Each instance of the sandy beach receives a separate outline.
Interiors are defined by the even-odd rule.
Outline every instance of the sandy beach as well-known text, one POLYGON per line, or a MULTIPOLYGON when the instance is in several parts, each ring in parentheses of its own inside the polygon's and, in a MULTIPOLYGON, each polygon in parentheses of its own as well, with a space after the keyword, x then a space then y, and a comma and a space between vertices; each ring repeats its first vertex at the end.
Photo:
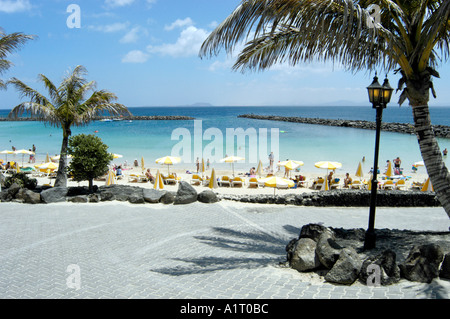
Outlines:
MULTIPOLYGON (((223 186, 214 189, 214 192, 221 194, 244 195, 257 194, 274 194, 274 189, 270 187, 255 188, 249 187, 249 177, 245 175, 245 171, 235 170, 235 176, 241 177, 244 182, 242 187, 233 187, 223 186)), ((279 189, 275 190, 276 194, 285 194, 289 192, 302 193, 308 193, 321 191, 312 187, 314 180, 320 177, 327 177, 327 170, 324 169, 322 174, 315 172, 292 172, 290 176, 300 175, 304 176, 307 182, 305 187, 301 187, 288 189, 279 189)), ((147 182, 142 182, 130 181, 130 176, 135 175, 144 175, 141 166, 136 167, 127 165, 129 166, 123 168, 123 177, 115 180, 117 184, 137 186, 145 188, 153 188, 154 184, 147 182)), ((197 172, 192 173, 192 169, 185 164, 179 164, 170 166, 170 174, 175 173, 179 180, 190 183, 192 177, 197 172)), ((404 173, 404 177, 411 177, 406 179, 406 189, 410 189, 413 182, 424 183, 428 176, 423 168, 419 173, 404 173)), ((347 172, 350 173, 350 177, 354 180, 360 180, 360 178, 354 176, 354 172, 342 168, 336 170, 332 178, 340 178, 339 189, 344 187, 343 181, 347 172)), ((144 169, 150 168, 152 175, 156 176, 158 169, 164 176, 168 174, 167 166, 159 166, 156 164, 144 169)), ((43 185, 48 184, 53 186, 56 179, 45 177, 35 177, 38 181, 38 185, 43 185)), ((230 167, 229 171, 220 169, 215 171, 218 178, 225 176, 232 178, 233 173, 230 167)), ((88 181, 76 182, 70 179, 68 179, 68 187, 79 186, 88 186, 88 181)), ((164 185, 165 190, 177 192, 178 184, 164 185)), ((276 166, 274 175, 280 177, 284 177, 284 166, 278 171, 276 166)), ((94 185, 101 186, 106 184, 105 179, 94 180, 94 185)), ((199 192, 209 188, 203 185, 192 185, 199 192)), ((362 181, 369 181, 371 177, 370 172, 365 172, 362 181)), ((203 173, 204 177, 210 176, 212 171, 211 167, 203 173)), ((384 175, 379 173, 378 177, 379 181, 384 175)), ((24 163, 25 167, 33 165, 24 163)), ((201 176, 202 172, 197 174, 201 176)))

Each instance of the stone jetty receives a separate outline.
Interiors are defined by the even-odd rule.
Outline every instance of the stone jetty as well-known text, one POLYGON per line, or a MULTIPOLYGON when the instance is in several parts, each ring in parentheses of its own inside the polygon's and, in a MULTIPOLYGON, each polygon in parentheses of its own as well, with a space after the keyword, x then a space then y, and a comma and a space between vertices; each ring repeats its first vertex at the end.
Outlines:
MULTIPOLYGON (((289 117, 270 115, 242 114, 237 117, 261 120, 267 120, 289 122, 318 125, 322 125, 344 127, 375 130, 376 126, 375 122, 360 120, 327 119, 315 118, 293 117, 289 117)), ((406 123, 382 123, 381 129, 384 131, 394 132, 408 134, 415 134, 414 129, 414 125, 406 123)), ((434 125, 433 128, 436 137, 446 138, 450 138, 450 127, 442 125, 434 125)))

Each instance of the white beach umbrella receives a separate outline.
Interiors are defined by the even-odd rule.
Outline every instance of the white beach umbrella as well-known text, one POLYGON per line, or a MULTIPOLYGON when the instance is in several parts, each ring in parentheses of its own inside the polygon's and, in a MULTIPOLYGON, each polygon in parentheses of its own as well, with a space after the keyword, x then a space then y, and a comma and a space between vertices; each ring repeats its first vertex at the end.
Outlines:
POLYGON ((261 159, 259 162, 255 173, 260 177, 262 176, 263 172, 263 165, 261 159))
POLYGON ((156 178, 155 180, 154 189, 162 189, 164 188, 164 184, 163 181, 162 176, 159 170, 157 170, 156 178))
POLYGON ((243 157, 232 156, 228 156, 220 160, 222 162, 231 163, 232 169, 232 173, 234 177, 234 162, 241 161, 246 159, 243 157))
POLYGON ((216 176, 215 170, 213 167, 212 171, 209 184, 208 187, 211 189, 217 188, 219 187, 218 184, 216 176))
POLYGON ((273 176, 262 179, 260 179, 257 181, 264 183, 265 186, 274 188, 274 194, 275 196, 275 191, 277 187, 294 187, 295 185, 294 181, 276 176, 273 176))
POLYGON ((110 169, 107 176, 105 185, 108 186, 115 184, 116 184, 116 180, 115 179, 116 175, 114 171, 110 169))
POLYGON ((12 152, 15 154, 22 154, 22 167, 23 165, 24 155, 27 154, 27 155, 36 154, 33 152, 28 150, 22 149, 23 150, 19 150, 12 152))
POLYGON ((6 162, 8 161, 7 159, 7 155, 10 154, 14 154, 14 151, 6 150, 4 150, 0 152, 0 154, 5 154, 6 156, 6 162))
POLYGON ((167 165, 168 169, 168 173, 170 176, 169 166, 175 164, 179 163, 181 162, 181 158, 177 157, 170 156, 167 156, 156 159, 155 162, 158 164, 167 165))

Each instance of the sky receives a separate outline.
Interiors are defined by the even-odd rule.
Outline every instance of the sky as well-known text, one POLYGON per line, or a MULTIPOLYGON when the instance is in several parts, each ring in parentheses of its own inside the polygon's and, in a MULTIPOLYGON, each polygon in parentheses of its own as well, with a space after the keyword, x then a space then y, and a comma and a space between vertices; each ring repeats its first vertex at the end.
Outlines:
MULTIPOLYGON (((230 70, 235 57, 229 57, 223 52, 217 56, 200 59, 198 53, 201 45, 211 31, 239 5, 240 0, 47 0, 40 1, 26 0, 0 0, 0 26, 6 33, 21 32, 38 36, 35 40, 29 41, 20 50, 7 57, 15 65, 0 76, 5 80, 14 76, 41 92, 46 91, 37 80, 38 74, 44 74, 57 85, 67 73, 78 65, 84 65, 88 71, 87 79, 96 81, 98 90, 103 89, 113 92, 118 96, 118 102, 130 107, 151 106, 184 106, 199 103, 208 103, 215 106, 263 106, 368 105, 367 88, 375 74, 367 72, 352 73, 344 70, 338 65, 318 63, 298 65, 294 67, 284 64, 277 65, 266 71, 243 73, 230 70)), ((447 84, 450 79, 450 64, 446 63, 437 68, 442 78, 433 80, 438 97, 430 100, 430 106, 450 106, 450 91, 447 84)), ((23 101, 12 86, 6 91, 0 91, 0 109, 10 109, 23 101)), ((396 87, 399 76, 392 73, 388 76, 392 87, 396 87)), ((398 93, 391 104, 397 106, 398 93)), ((380 83, 386 75, 380 74, 380 83)))

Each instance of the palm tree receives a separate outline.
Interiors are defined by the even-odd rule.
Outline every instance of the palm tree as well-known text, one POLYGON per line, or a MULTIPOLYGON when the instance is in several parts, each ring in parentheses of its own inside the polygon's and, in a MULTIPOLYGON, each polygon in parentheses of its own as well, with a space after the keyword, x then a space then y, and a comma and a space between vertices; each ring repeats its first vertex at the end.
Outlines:
MULTIPOLYGON (((6 59, 7 55, 15 51, 22 45, 27 41, 33 39, 34 37, 30 35, 26 35, 19 33, 5 34, 0 28, 0 74, 2 73, 11 67, 12 63, 6 59)), ((0 89, 6 89, 6 84, 0 78, 0 89)))
POLYGON ((401 76, 397 90, 402 92, 399 99, 400 106, 407 98, 412 109, 418 143, 428 173, 438 198, 450 218, 450 175, 443 161, 439 146, 436 140, 430 120, 428 104, 431 92, 435 96, 432 77, 440 77, 436 69, 439 63, 449 60, 450 0, 380 0, 376 1, 350 0, 243 0, 239 6, 212 32, 202 45, 200 57, 217 55, 223 47, 228 54, 232 52, 236 45, 245 40, 245 45, 232 69, 244 71, 264 70, 277 63, 288 63, 295 65, 302 62, 321 61, 329 61, 342 64, 347 70, 354 72, 379 68, 387 72, 391 71, 400 72, 401 76), (376 10, 375 14, 369 10, 370 6, 376 10))
POLYGON ((118 98, 114 94, 104 90, 95 91, 95 81, 88 82, 84 77, 87 72, 83 66, 77 66, 73 71, 64 78, 60 86, 56 87, 45 75, 40 74, 39 79, 48 91, 49 95, 49 99, 37 91, 31 88, 16 78, 13 78, 7 82, 14 85, 24 98, 29 98, 30 102, 23 102, 12 109, 9 115, 11 117, 18 117, 26 112, 33 118, 50 124, 63 129, 63 138, 60 156, 59 166, 55 183, 55 187, 63 187, 67 186, 67 155, 68 141, 71 134, 71 127, 85 125, 92 121, 95 117, 106 112, 111 115, 129 115, 131 114, 124 105, 112 102, 118 98), (94 92, 86 99, 86 97, 91 90, 94 92))

